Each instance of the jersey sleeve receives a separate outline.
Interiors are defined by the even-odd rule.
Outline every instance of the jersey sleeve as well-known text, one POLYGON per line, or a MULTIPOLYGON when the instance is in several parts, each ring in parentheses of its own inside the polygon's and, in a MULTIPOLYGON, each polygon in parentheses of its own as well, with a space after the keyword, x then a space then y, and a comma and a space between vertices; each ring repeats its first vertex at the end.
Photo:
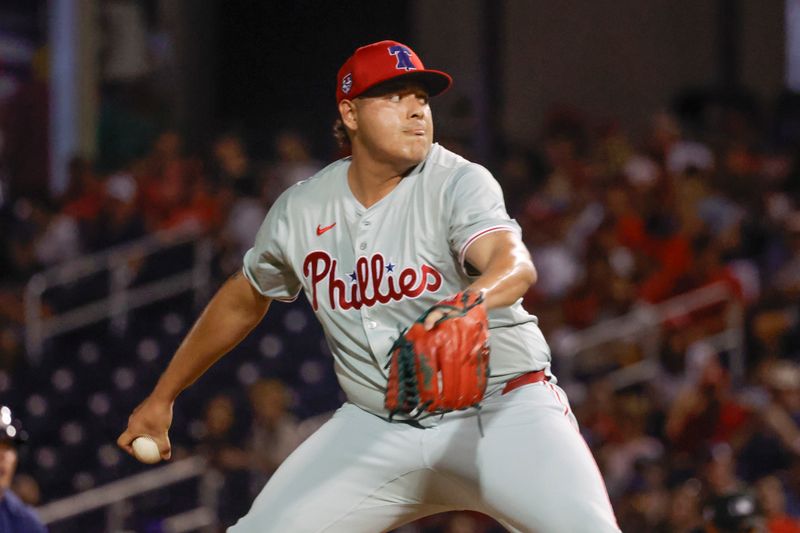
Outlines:
POLYGON ((449 227, 449 242, 451 250, 457 255, 459 263, 464 267, 465 256, 468 248, 476 240, 482 236, 495 231, 512 231, 521 236, 521 230, 517 222, 508 215, 505 205, 502 190, 499 184, 487 169, 477 164, 470 164, 457 171, 445 193, 445 210, 450 214, 449 227))
POLYGON ((286 236, 291 234, 288 225, 287 195, 285 192, 273 205, 267 214, 257 234, 253 247, 246 252, 243 263, 243 273, 251 283, 262 295, 279 300, 292 300, 296 298, 301 289, 301 284, 290 265, 283 246, 286 236))

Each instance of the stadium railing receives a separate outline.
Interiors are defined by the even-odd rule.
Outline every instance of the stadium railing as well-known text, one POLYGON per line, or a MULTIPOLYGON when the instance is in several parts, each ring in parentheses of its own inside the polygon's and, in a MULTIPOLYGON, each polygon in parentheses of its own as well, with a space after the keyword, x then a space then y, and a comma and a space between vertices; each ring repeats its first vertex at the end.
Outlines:
POLYGON ((26 350, 34 365, 39 361, 46 341, 55 336, 110 319, 111 326, 118 331, 124 331, 129 311, 170 298, 185 292, 193 291, 196 304, 202 302, 207 296, 211 279, 212 243, 193 232, 176 230, 156 233, 141 239, 59 264, 32 276, 24 290, 26 350), (44 293, 57 289, 67 289, 82 280, 93 276, 107 283, 106 291, 93 300, 68 309, 45 311, 44 293), (158 254, 182 246, 191 246, 193 258, 184 269, 132 285, 136 272, 136 266, 158 254))
POLYGON ((598 369, 598 374, 603 374, 616 390, 657 377, 662 368, 659 358, 667 330, 678 333, 705 311, 712 310, 723 326, 716 331, 709 331, 704 336, 691 340, 705 343, 712 348, 727 355, 727 364, 734 382, 739 383, 745 372, 744 335, 744 309, 742 303, 729 285, 724 282, 719 282, 675 297, 657 304, 641 304, 625 315, 605 320, 585 329, 566 333, 551 340, 559 380, 568 385, 575 382, 581 374, 590 373, 592 368, 598 369), (629 355, 633 349, 636 357, 624 356, 627 364, 612 361, 614 352, 624 352, 629 355))
MULTIPOLYGON (((159 531, 166 533, 181 533, 189 531, 213 531, 217 520, 215 513, 219 482, 215 475, 216 471, 208 468, 204 459, 198 456, 194 456, 70 496, 44 505, 37 508, 38 516, 52 529, 69 528, 69 521, 98 510, 104 510, 104 523, 103 531, 114 532, 126 531, 126 524, 135 509, 130 502, 138 496, 159 491, 168 491, 178 483, 189 482, 197 483, 197 496, 196 507, 159 520, 159 531)), ((141 514, 140 507, 136 513, 141 514)))

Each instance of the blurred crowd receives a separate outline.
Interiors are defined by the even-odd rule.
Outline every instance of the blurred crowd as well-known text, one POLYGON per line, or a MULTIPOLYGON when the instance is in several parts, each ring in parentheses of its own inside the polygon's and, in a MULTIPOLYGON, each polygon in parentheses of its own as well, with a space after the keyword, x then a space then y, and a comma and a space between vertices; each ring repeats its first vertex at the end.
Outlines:
MULTIPOLYGON (((797 486, 800 398, 800 162, 798 149, 796 97, 786 96, 769 115, 748 99, 708 100, 653 114, 648 132, 636 141, 614 123, 594 124, 571 109, 557 110, 545 121, 542 138, 534 149, 513 152, 497 167, 512 213, 519 219, 539 272, 539 282, 525 300, 555 347, 563 335, 712 284, 728 286, 731 301, 676 315, 662 325, 658 373, 641 381, 617 386, 603 375, 610 357, 617 368, 632 364, 643 357, 634 347, 611 348, 602 361, 579 376, 584 386, 572 399, 583 433, 601 468, 623 531, 687 532, 701 530, 720 501, 738 496, 754 503, 748 515, 759 515, 765 531, 800 531, 800 493, 797 486), (708 341, 722 330, 731 305, 743 310, 744 373, 734 375, 730 351, 708 341)), ((727 528, 738 519, 731 516, 727 528)))
MULTIPOLYGON (((29 191, 30 183, 22 176, 15 180, 12 174, 2 186, 5 194, 0 196, 0 226, 3 230, 0 245, 0 271, 4 272, 0 286, 0 337, 14 345, 13 326, 22 324, 21 289, 34 273, 66 261, 165 231, 183 231, 214 238, 220 268, 228 274, 236 269, 244 252, 249 248, 270 203, 289 185, 314 173, 320 166, 310 155, 305 139, 291 132, 283 132, 275 140, 275 160, 269 164, 256 165, 248 155, 241 136, 232 132, 221 134, 211 145, 207 159, 184 154, 181 135, 168 129, 151 138, 151 147, 143 157, 118 159, 112 171, 98 172, 96 164, 79 155, 69 163, 69 182, 63 193, 54 195, 41 188, 29 191)), ((8 346, 0 355, 0 359, 17 359, 18 351, 8 346)), ((9 360, 3 363, 8 369, 15 361, 9 360)))
MULTIPOLYGON (((519 221, 540 277, 524 301, 555 348, 565 335, 711 284, 724 284, 732 295, 730 301, 675 317, 662 327, 656 376, 620 386, 606 378, 606 370, 634 364, 644 356, 635 348, 619 349, 577 374, 572 403, 583 433, 599 464, 623 532, 699 532, 710 519, 758 523, 769 533, 800 532, 800 107, 797 95, 785 95, 767 109, 748 98, 688 98, 667 110, 655 112, 646 128, 635 137, 615 122, 595 120, 572 108, 555 108, 543 121, 540 137, 524 144, 500 143, 487 165, 504 187, 509 213, 519 221), (731 305, 743 310, 744 374, 733 373, 730 352, 707 340, 722 330, 731 305), (726 497, 753 503, 741 517, 724 516, 726 497)), ((308 141, 294 131, 276 134, 270 154, 253 158, 245 136, 233 130, 219 134, 203 154, 186 153, 180 132, 165 129, 153 132, 135 156, 101 154, 96 162, 77 155, 71 162, 69 185, 60 195, 30 189, 4 171, 0 211, 0 371, 10 375, 26 365, 23 337, 22 290, 32 274, 49 266, 165 230, 182 229, 211 237, 215 245, 215 272, 219 281, 238 268, 270 204, 284 188, 313 174, 331 154, 312 154, 308 141)), ((200 426, 188 430, 192 450, 206 455, 220 476, 219 519, 226 524, 247 510, 253 496, 292 449, 325 420, 326 414, 300 419, 284 382, 266 377, 247 384, 245 407, 227 393, 217 394, 212 381, 201 383, 204 412, 200 426)), ((458 512, 401 529, 410 532, 485 532, 501 530, 482 515, 458 512)), ((468 139, 444 138, 440 142, 470 157, 468 139)), ((63 495, 42 487, 47 499, 63 495)), ((556 348, 553 359, 557 376, 560 364, 556 348)), ((19 488, 33 500, 37 491, 19 488)))
POLYGON ((642 358, 634 347, 614 350, 580 377, 584 386, 572 397, 582 431, 601 467, 623 531, 685 532, 701 530, 718 501, 738 496, 754 503, 748 515, 760 514, 766 532, 800 531, 800 494, 797 487, 800 399, 800 173, 795 98, 787 97, 771 117, 758 111, 749 99, 704 102, 689 114, 655 112, 646 135, 635 141, 614 124, 593 124, 572 110, 556 111, 546 122, 537 149, 515 154, 498 166, 511 210, 521 223, 541 279, 525 301, 529 309, 538 315, 546 335, 554 346, 563 335, 715 283, 729 288, 731 301, 677 314, 662 325, 658 372, 644 381, 617 386, 603 375, 610 357, 622 368, 642 358), (709 341, 722 330, 732 306, 743 310, 744 372, 740 377, 733 373, 731 351, 709 341))

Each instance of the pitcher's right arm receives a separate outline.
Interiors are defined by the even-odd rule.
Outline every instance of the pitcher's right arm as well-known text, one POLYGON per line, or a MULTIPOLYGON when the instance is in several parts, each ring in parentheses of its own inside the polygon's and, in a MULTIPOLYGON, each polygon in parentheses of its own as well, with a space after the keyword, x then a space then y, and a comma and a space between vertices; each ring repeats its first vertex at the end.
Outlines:
POLYGON ((272 300, 259 293, 240 271, 227 280, 211 300, 184 339, 151 393, 130 415, 127 428, 118 439, 116 444, 132 455, 131 442, 139 435, 149 435, 156 441, 163 459, 168 459, 171 454, 168 432, 172 419, 172 407, 178 395, 201 376, 218 360, 243 340, 263 318, 272 300))

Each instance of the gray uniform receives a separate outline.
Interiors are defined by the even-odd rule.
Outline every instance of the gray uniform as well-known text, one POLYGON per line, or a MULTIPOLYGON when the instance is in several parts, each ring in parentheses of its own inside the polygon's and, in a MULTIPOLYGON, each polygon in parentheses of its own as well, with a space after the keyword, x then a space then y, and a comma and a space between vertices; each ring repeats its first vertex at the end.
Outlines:
POLYGON ((489 514, 514 531, 562 531, 584 530, 593 532, 618 531, 599 472, 578 431, 566 397, 553 378, 501 395, 503 383, 525 372, 544 369, 550 376, 550 352, 535 319, 519 303, 490 311, 491 378, 482 413, 487 438, 480 437, 473 410, 422 419, 423 428, 385 421, 386 366, 388 353, 399 332, 433 304, 468 287, 472 279, 464 257, 469 246, 483 235, 497 231, 521 232, 517 223, 507 215, 500 186, 486 169, 434 144, 425 160, 416 167, 386 196, 367 209, 354 197, 347 182, 348 158, 335 162, 311 178, 288 189, 273 205, 244 261, 244 273, 259 293, 277 300, 292 300, 303 290, 322 325, 335 360, 335 372, 348 400, 335 416, 288 459, 257 498, 251 511, 231 531, 310 531, 374 532, 402 524, 423 515, 455 509, 472 509, 489 514), (544 461, 555 474, 535 481, 525 473, 526 463, 539 472, 544 461))
MULTIPOLYGON (((286 191, 272 208, 260 230, 255 245, 245 256, 244 274, 263 295, 279 299, 294 299, 303 289, 323 327, 336 362, 335 371, 349 401, 375 414, 388 416, 383 406, 386 383, 387 354, 400 329, 408 326, 435 302, 463 290, 471 281, 464 264, 465 249, 478 237, 493 231, 520 231, 518 224, 507 216, 500 187, 486 169, 434 144, 427 159, 413 170, 388 196, 366 210, 355 198, 347 185, 348 159, 340 160, 286 191), (401 305, 385 305, 401 300, 401 305)), ((513 375, 550 367, 550 351, 535 321, 518 302, 512 306, 490 311, 491 374, 490 391, 513 375)))

